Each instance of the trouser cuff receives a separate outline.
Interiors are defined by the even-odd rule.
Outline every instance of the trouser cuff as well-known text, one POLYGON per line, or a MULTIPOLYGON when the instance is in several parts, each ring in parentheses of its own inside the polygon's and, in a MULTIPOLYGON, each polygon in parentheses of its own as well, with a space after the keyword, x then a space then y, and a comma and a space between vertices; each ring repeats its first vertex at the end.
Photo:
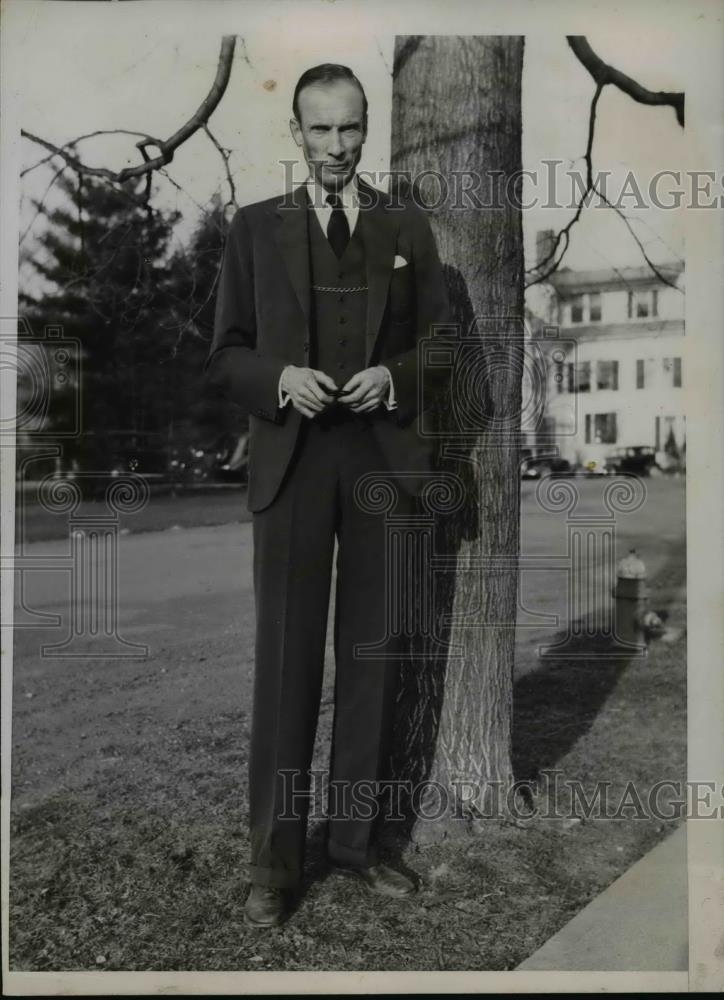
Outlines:
POLYGON ((249 881, 253 884, 276 888, 294 889, 298 887, 301 879, 299 874, 287 870, 265 867, 253 864, 249 865, 249 881))
POLYGON ((352 848, 338 843, 330 839, 327 844, 327 853, 330 860, 334 863, 349 867, 362 868, 369 867, 377 863, 377 852, 374 845, 370 845, 365 849, 352 848))

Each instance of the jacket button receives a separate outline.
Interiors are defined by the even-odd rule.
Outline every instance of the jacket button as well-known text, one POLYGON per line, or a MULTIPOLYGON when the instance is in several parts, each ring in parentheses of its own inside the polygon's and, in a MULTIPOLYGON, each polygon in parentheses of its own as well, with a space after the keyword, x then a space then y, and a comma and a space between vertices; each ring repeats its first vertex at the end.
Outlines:
POLYGON ((343 325, 346 323, 346 317, 344 316, 340 316, 339 318, 339 322, 342 326, 343 325))
POLYGON ((310 347, 310 343, 309 342, 305 342, 303 345, 303 348, 305 352, 309 351, 310 347))

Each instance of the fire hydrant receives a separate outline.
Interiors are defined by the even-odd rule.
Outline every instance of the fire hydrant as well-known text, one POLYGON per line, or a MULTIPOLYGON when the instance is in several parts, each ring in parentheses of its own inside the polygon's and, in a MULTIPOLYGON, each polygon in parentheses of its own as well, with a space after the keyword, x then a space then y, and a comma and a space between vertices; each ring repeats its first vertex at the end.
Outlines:
POLYGON ((635 549, 631 549, 628 555, 620 560, 617 566, 617 581, 613 591, 615 602, 615 630, 617 638, 623 642, 641 645, 645 643, 645 628, 644 619, 647 609, 649 592, 646 583, 646 566, 636 553, 635 549))

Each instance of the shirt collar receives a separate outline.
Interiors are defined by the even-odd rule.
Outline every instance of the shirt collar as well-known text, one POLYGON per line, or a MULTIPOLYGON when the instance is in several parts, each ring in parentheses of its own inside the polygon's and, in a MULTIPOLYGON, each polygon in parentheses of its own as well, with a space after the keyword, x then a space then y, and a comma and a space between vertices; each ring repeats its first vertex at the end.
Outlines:
MULTIPOLYGON (((358 179, 355 173, 344 187, 337 191, 341 199, 342 207, 347 209, 359 207, 358 188, 358 179)), ((329 192, 325 190, 310 176, 306 182, 309 197, 313 206, 318 207, 328 207, 326 197, 329 192)))

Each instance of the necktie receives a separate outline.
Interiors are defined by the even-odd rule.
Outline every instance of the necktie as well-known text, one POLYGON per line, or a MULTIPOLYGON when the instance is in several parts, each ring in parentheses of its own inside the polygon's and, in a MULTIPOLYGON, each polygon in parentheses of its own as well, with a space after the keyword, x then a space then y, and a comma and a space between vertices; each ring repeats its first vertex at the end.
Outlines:
POLYGON ((350 238, 350 233, 348 221, 342 206, 340 196, 335 194, 327 194, 326 201, 332 210, 327 229, 327 237, 332 248, 338 259, 343 255, 350 238))

